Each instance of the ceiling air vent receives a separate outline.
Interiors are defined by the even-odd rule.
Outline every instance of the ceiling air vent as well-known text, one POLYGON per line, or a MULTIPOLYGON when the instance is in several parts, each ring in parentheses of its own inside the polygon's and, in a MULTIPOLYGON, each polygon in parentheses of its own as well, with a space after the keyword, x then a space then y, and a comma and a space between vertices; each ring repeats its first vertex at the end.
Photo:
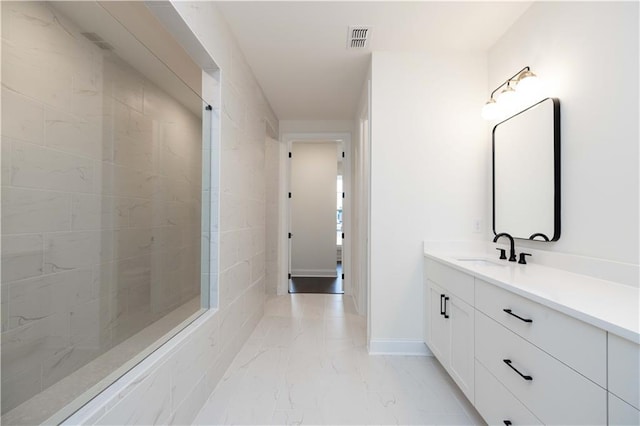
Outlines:
POLYGON ((93 32, 82 32, 84 33, 80 33, 100 48, 104 50, 114 50, 114 47, 97 34, 93 32))
POLYGON ((356 49, 363 49, 369 47, 369 40, 371 32, 371 28, 367 26, 349 26, 348 38, 347 43, 347 48, 356 49))

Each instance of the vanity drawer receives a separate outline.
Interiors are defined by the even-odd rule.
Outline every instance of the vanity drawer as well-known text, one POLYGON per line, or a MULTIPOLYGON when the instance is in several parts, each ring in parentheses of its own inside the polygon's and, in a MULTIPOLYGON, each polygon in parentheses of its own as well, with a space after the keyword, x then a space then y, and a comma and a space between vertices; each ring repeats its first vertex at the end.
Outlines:
POLYGON ((474 277, 466 274, 455 269, 429 259, 425 259, 424 267, 426 277, 457 296, 464 301, 472 306, 474 305, 474 277))
POLYGON ((475 286, 476 292, 476 308, 512 331, 600 385, 606 388, 607 342, 606 332, 583 322, 476 278, 475 286), (504 309, 510 310, 512 314, 506 313, 504 309))
POLYGON ((475 382, 476 386, 475 393, 475 407, 489 425, 503 425, 505 421, 509 421, 513 426, 524 425, 537 425, 543 423, 538 419, 507 389, 480 363, 476 359, 475 364, 475 382))
POLYGON ((476 311, 476 333, 475 350, 476 358, 541 421, 546 424, 605 424, 607 420, 607 397, 606 390, 602 388, 480 312, 476 311), (511 361, 509 365, 505 360, 511 361), (524 376, 532 378, 527 380, 524 376))
POLYGON ((608 336, 608 367, 609 375, 608 390, 612 393, 633 406, 637 409, 640 409, 640 345, 610 333, 608 336))

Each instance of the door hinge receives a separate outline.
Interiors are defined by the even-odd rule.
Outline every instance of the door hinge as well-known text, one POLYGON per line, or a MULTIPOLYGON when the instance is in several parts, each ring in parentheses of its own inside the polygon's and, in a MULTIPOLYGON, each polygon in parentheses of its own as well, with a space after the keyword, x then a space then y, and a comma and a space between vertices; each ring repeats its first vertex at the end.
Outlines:
POLYGON ((345 276, 345 275, 346 274, 342 273, 341 277, 344 281, 345 276))
POLYGON ((346 238, 345 237, 345 233, 342 233, 342 239, 346 238))
POLYGON ((342 158, 345 158, 345 153, 343 150, 342 154, 342 158))
POLYGON ((291 273, 288 273, 288 279, 291 279, 292 277, 291 273))
POLYGON ((345 196, 345 192, 342 193, 342 197, 344 200, 345 196))
POLYGON ((289 152, 288 155, 289 158, 292 158, 292 152, 289 152))
POLYGON ((292 232, 291 234, 289 231, 288 236, 289 239, 292 238, 292 232))
POLYGON ((292 194, 290 191, 288 194, 288 198, 292 198, 292 194))

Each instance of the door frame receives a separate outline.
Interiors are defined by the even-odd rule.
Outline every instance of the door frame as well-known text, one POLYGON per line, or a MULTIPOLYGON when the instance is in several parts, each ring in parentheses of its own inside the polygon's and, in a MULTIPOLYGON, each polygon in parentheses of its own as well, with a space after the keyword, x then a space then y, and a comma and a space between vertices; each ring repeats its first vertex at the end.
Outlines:
POLYGON ((291 167, 289 153, 293 142, 337 142, 342 143, 345 156, 343 160, 343 190, 345 194, 343 201, 343 231, 345 235, 342 247, 342 261, 344 277, 343 283, 344 295, 352 295, 351 282, 351 248, 352 234, 351 195, 349 191, 352 186, 351 166, 350 162, 351 156, 351 133, 345 132, 314 132, 312 133, 284 133, 281 137, 280 153, 279 206, 279 230, 278 249, 279 255, 277 295, 284 295, 288 294, 290 253, 288 233, 290 232, 290 223, 291 219, 288 193, 290 189, 291 167))

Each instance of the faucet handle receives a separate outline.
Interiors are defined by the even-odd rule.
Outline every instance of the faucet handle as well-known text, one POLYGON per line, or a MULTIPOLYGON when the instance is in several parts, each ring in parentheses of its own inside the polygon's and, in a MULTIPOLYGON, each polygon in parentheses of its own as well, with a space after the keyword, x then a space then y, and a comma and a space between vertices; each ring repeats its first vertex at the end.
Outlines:
POLYGON ((495 249, 500 251, 500 255, 499 259, 507 259, 506 254, 506 250, 501 248, 497 248, 495 249))
POLYGON ((522 252, 522 253, 519 254, 519 258, 518 263, 521 264, 527 264, 525 256, 531 256, 531 254, 522 252))

